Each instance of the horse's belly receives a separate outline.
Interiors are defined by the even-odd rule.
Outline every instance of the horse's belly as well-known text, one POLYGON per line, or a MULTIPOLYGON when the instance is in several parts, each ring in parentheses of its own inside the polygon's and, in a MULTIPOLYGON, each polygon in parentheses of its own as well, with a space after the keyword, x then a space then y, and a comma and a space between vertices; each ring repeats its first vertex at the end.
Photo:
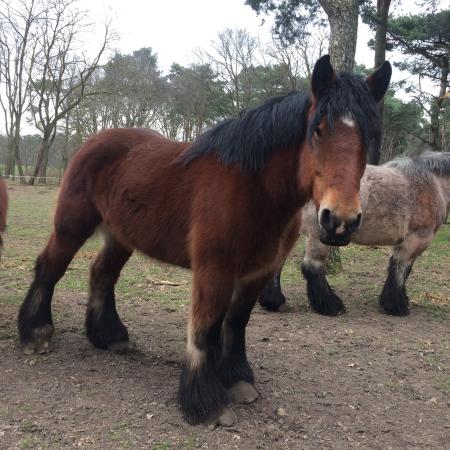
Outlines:
POLYGON ((187 225, 184 220, 180 219, 176 220, 171 217, 166 217, 162 211, 156 211, 150 207, 144 211, 133 211, 128 208, 114 210, 116 214, 108 214, 104 215, 104 224, 109 231, 120 241, 129 247, 135 249, 151 258, 156 259, 162 262, 186 268, 190 268, 190 260, 188 252, 187 235, 187 225))
POLYGON ((352 242, 361 245, 368 245, 391 246, 397 244, 403 240, 407 232, 407 223, 403 218, 400 220, 391 214, 391 215, 382 216, 380 215, 373 220, 367 219, 364 222, 364 215, 362 226, 352 237, 352 242))

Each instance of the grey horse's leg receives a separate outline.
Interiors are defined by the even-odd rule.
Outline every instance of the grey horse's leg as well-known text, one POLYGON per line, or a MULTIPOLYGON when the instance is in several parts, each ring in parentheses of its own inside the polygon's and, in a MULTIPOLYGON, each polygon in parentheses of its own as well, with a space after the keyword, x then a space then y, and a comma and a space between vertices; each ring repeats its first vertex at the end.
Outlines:
POLYGON ((409 299, 406 290, 405 285, 415 260, 430 244, 435 233, 431 233, 425 237, 414 235, 410 235, 403 241, 401 245, 395 247, 389 261, 388 271, 388 275, 379 299, 379 305, 381 310, 389 315, 402 316, 409 314, 409 299))
POLYGON ((307 291, 309 303, 312 310, 323 315, 335 316, 346 311, 345 307, 340 298, 336 295, 327 282, 326 275, 325 262, 331 248, 321 243, 317 236, 312 233, 307 238, 306 252, 301 266, 303 275, 307 283, 307 291))

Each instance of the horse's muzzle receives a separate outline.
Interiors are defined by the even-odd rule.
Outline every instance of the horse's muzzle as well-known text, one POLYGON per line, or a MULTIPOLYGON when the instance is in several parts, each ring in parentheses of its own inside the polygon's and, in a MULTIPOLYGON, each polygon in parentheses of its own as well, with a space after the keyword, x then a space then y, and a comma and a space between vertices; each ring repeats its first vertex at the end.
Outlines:
POLYGON ((355 218, 346 221, 336 217, 329 209, 325 208, 319 211, 318 219, 320 232, 319 237, 321 242, 326 245, 333 246, 344 246, 349 244, 351 240, 351 235, 360 228, 362 220, 362 214, 358 213, 355 218))

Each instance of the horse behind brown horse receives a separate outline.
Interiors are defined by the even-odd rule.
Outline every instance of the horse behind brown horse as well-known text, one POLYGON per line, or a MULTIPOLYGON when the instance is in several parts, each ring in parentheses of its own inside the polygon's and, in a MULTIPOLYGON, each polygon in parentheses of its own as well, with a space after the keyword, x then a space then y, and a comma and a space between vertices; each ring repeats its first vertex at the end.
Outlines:
MULTIPOLYGON (((351 236, 351 243, 368 246, 392 246, 392 252, 388 267, 388 274, 379 298, 380 310, 390 315, 401 316, 407 315, 410 310, 409 301, 405 285, 417 257, 426 250, 450 212, 450 153, 426 152, 414 158, 402 157, 380 166, 367 166, 361 182, 360 194, 364 218, 361 228, 351 236)), ((302 272, 307 284, 307 293, 311 309, 320 314, 333 316, 345 312, 345 307, 342 301, 326 281, 325 263, 331 248, 320 241, 320 231, 314 206, 311 202, 302 209, 302 228, 301 233, 307 236, 305 255, 302 264, 302 272)), ((281 291, 279 272, 261 293, 260 304, 268 310, 278 310, 286 301, 281 291)))
POLYGON ((122 268, 135 249, 164 262, 191 268, 193 273, 192 299, 188 324, 187 353, 180 381, 179 398, 185 417, 192 424, 213 420, 229 426, 235 418, 228 401, 251 402, 258 396, 253 384, 253 373, 246 356, 245 329, 259 292, 280 266, 298 236, 298 211, 312 196, 327 231, 323 238, 332 242, 338 239, 347 240, 358 227, 361 219, 359 184, 365 167, 368 142, 380 128, 375 104, 384 94, 390 79, 391 67, 387 62, 366 80, 351 74, 336 74, 326 55, 315 64, 310 92, 298 92, 270 100, 261 106, 242 113, 240 117, 222 122, 198 138, 193 144, 175 142, 143 129, 115 129, 96 134, 84 144, 73 159, 62 184, 54 221, 54 230, 45 248, 37 259, 35 278, 20 309, 18 324, 21 342, 28 351, 47 352, 54 330, 51 312, 53 289, 77 251, 100 225, 105 235, 105 245, 92 266, 86 320, 87 336, 95 347, 111 348, 128 344, 128 333, 116 310, 114 288, 122 268))

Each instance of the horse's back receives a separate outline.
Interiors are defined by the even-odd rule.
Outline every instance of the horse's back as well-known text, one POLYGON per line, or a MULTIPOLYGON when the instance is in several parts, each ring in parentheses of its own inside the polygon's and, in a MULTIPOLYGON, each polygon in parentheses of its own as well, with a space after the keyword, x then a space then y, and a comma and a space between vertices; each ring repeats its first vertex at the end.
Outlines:
POLYGON ((72 187, 78 179, 81 185, 87 180, 82 178, 96 176, 98 172, 116 163, 128 153, 132 149, 142 144, 148 144, 154 142, 171 141, 155 131, 139 128, 118 128, 105 130, 93 135, 82 145, 74 156, 65 175, 62 190, 69 183, 72 187))

